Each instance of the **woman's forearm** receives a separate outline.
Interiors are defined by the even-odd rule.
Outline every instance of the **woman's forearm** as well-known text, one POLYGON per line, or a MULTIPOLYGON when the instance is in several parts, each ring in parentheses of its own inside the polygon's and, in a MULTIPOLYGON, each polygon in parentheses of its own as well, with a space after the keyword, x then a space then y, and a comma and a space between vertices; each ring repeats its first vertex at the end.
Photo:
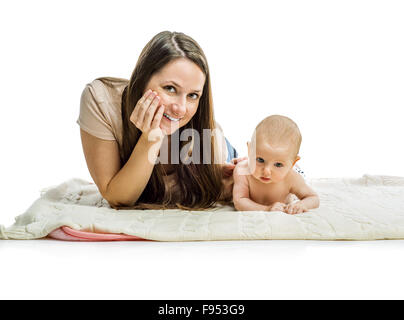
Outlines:
POLYGON ((130 206, 134 205, 141 195, 145 188, 149 180, 153 170, 155 161, 157 159, 162 140, 154 141, 149 141, 143 133, 137 143, 130 157, 126 163, 112 179, 109 183, 105 195, 105 199, 113 206, 130 206))

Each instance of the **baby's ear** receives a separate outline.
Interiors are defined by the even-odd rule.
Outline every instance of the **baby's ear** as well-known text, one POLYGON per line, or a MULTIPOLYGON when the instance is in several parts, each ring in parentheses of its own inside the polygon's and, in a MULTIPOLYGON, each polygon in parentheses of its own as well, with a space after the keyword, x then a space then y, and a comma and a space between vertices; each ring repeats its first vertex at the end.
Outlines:
POLYGON ((292 167, 293 166, 294 166, 298 160, 299 161, 301 159, 300 156, 296 156, 295 162, 294 160, 292 167))

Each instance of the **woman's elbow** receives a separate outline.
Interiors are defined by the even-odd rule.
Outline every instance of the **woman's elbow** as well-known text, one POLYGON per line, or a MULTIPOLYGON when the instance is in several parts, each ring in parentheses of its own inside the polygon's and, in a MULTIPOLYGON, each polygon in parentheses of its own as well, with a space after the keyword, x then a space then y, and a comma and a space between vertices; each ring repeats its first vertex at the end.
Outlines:
POLYGON ((233 202, 234 206, 237 211, 243 211, 243 207, 240 201, 238 200, 240 199, 234 199, 233 197, 233 202))
POLYGON ((116 209, 117 209, 122 206, 122 204, 117 202, 118 201, 115 201, 108 197, 104 195, 101 196, 107 201, 111 208, 116 209))
POLYGON ((117 203, 113 202, 107 200, 108 203, 112 209, 116 209, 116 210, 120 208, 121 206, 122 208, 122 205, 117 203))
POLYGON ((119 209, 121 208, 134 206, 136 203, 136 201, 127 202, 125 201, 120 201, 113 198, 109 196, 104 194, 103 197, 113 209, 119 209))
POLYGON ((109 201, 107 199, 108 204, 112 207, 111 208, 118 210, 123 208, 127 208, 132 207, 136 205, 136 202, 125 203, 109 201))

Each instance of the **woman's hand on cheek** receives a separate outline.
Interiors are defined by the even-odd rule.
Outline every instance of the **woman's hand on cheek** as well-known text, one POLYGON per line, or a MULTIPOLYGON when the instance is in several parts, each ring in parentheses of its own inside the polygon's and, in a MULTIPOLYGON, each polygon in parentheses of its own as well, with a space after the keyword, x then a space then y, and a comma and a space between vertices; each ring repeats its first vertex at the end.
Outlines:
POLYGON ((149 141, 155 141, 164 138, 164 134, 161 129, 160 126, 164 111, 164 105, 159 106, 160 98, 157 93, 149 90, 139 99, 130 117, 130 121, 140 130, 148 136, 149 141))

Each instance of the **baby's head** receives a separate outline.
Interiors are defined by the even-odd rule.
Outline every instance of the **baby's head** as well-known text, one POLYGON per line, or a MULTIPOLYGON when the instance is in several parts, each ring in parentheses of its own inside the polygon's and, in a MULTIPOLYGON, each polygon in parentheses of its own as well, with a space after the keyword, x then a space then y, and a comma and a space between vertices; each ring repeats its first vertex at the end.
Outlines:
POLYGON ((252 137, 251 142, 247 142, 248 150, 248 164, 251 175, 262 183, 274 183, 282 181, 300 158, 298 155, 302 138, 298 127, 294 121, 287 117, 279 115, 272 115, 261 121, 257 126, 252 137))

